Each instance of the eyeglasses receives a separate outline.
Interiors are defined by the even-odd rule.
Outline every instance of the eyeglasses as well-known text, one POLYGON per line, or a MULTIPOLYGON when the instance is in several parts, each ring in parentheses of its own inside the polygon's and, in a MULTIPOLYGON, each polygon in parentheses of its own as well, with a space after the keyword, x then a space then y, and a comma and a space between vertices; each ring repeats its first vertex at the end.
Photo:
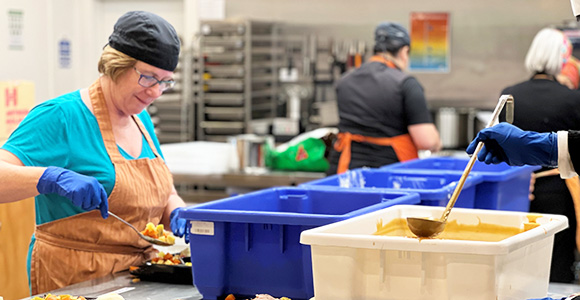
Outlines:
POLYGON ((163 92, 175 86, 175 81, 173 80, 158 80, 153 76, 145 75, 140 72, 134 67, 133 69, 135 70, 140 77, 138 81, 139 85, 143 87, 149 88, 154 86, 159 83, 159 87, 162 92, 163 92))

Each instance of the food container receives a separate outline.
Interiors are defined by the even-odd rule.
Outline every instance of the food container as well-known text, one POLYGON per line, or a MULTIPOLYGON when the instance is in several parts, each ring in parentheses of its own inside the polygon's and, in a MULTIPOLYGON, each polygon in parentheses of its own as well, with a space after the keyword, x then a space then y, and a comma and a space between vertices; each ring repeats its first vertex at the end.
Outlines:
POLYGON ((279 297, 285 296, 294 300, 309 299, 314 295, 310 254, 310 247, 299 243, 300 235, 302 231, 394 205, 403 204, 415 204, 419 202, 418 194, 399 191, 378 191, 374 193, 351 190, 337 191, 323 188, 315 190, 292 187, 285 188, 272 188, 189 207, 180 212, 180 217, 188 220, 188 228, 195 285, 206 299, 220 299, 230 293, 241 297, 252 298, 258 293, 264 293, 279 297))
MULTIPOLYGON (((514 211, 521 211, 525 212, 529 211, 530 202, 528 197, 531 174, 542 167, 537 166, 510 166, 505 163, 494 165, 489 165, 477 161, 474 165, 470 173, 481 175, 483 179, 481 183, 477 185, 475 193, 474 208, 505 210, 514 211)), ((462 173, 469 160, 468 158, 443 157, 430 157, 432 158, 418 159, 409 161, 385 166, 381 170, 427 170, 435 173, 439 173, 443 170, 448 171, 456 171, 458 175, 462 173)))
MULTIPOLYGON (((446 206, 454 190, 457 183, 461 177, 461 173, 440 170, 436 172, 429 170, 385 170, 377 169, 361 168, 348 171, 344 173, 335 175, 305 183, 299 186, 307 186, 311 187, 326 186, 342 189, 351 189, 378 190, 382 188, 393 189, 404 191, 417 192, 420 196, 422 205, 435 206, 446 206)), ((481 175, 475 174, 469 174, 454 207, 470 208, 474 207, 475 194, 476 186, 483 181, 481 175)))
MULTIPOLYGON (((544 214, 537 221, 541 226, 497 242, 424 239, 372 235, 377 229, 377 221, 382 220, 384 224, 398 218, 415 217, 440 217, 444 208, 439 207, 398 205, 332 224, 305 231, 301 235, 300 243, 311 246, 315 296, 316 300, 384 299, 419 300, 429 299, 478 300, 523 300, 533 298, 543 298, 547 294, 554 234, 568 227, 566 216, 544 214)), ((455 220, 464 224, 476 224, 480 222, 520 228, 527 219, 527 213, 454 208, 449 217, 449 221, 455 220)))
MULTIPOLYGON (((183 264, 175 265, 156 264, 148 261, 142 265, 130 268, 130 274, 137 277, 141 280, 146 281, 158 282, 176 284, 191 284, 193 279, 192 274, 192 267, 183 264)), ((183 262, 190 262, 190 257, 183 257, 183 262)))
POLYGON ((238 166, 239 171, 247 173, 262 173, 266 172, 266 145, 274 145, 274 140, 273 136, 265 135, 262 136, 253 134, 242 134, 244 135, 239 135, 228 137, 228 142, 236 149, 238 166))

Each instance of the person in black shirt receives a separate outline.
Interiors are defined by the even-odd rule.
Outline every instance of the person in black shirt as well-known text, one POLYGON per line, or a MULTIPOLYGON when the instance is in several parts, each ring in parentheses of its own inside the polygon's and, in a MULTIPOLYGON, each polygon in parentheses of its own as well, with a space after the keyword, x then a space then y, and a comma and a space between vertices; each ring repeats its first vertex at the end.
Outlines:
POLYGON ((403 72, 409 65, 410 38, 405 28, 398 24, 389 22, 379 24, 375 30, 375 55, 360 67, 346 74, 338 81, 336 89, 340 121, 338 138, 329 155, 330 166, 327 172, 329 174, 341 173, 349 169, 363 167, 377 167, 401 161, 417 158, 417 150, 439 151, 441 144, 438 131, 432 121, 426 102, 422 86, 415 78, 403 72))

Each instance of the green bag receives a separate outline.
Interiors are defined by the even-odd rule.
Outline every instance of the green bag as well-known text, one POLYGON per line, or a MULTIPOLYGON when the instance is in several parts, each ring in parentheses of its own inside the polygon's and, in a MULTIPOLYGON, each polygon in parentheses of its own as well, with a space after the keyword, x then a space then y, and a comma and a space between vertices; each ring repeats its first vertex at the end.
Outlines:
POLYGON ((326 144, 321 139, 315 138, 308 138, 294 145, 288 146, 284 151, 278 151, 270 145, 266 145, 266 166, 274 170, 304 171, 317 172, 323 172, 327 170, 329 166, 329 164, 325 157, 326 144))

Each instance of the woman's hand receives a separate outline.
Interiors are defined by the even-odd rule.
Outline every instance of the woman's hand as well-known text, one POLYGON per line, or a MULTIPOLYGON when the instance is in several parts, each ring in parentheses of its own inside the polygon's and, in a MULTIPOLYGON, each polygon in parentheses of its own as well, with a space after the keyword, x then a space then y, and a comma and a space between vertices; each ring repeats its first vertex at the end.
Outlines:
POLYGON ((38 192, 42 194, 49 194, 53 193, 68 198, 73 204, 86 210, 99 209, 102 216, 105 220, 108 216, 108 198, 106 192, 103 187, 96 178, 80 174, 73 171, 58 167, 48 167, 44 172, 38 181, 37 188, 38 192))
POLYGON ((189 237, 187 233, 186 232, 186 227, 187 223, 185 219, 179 217, 179 212, 185 207, 179 207, 174 209, 171 213, 170 218, 170 226, 172 231, 175 236, 184 238, 186 243, 189 243, 189 237))

